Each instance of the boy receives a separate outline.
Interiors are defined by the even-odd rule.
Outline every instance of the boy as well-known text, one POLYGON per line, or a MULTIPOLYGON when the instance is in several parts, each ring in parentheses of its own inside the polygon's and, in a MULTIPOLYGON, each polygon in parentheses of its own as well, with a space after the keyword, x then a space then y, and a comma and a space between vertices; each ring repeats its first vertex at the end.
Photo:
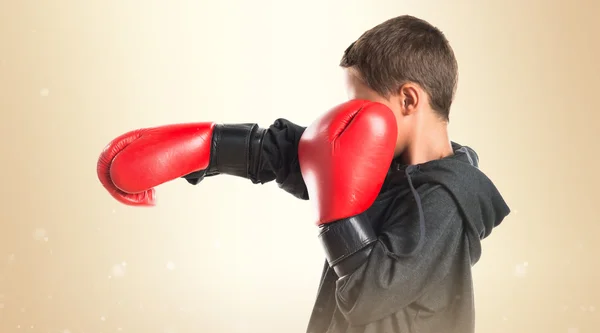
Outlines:
POLYGON ((182 176, 195 185, 208 175, 228 174, 247 178, 256 183, 277 182, 281 188, 301 199, 317 200, 320 210, 332 211, 332 199, 345 198, 338 206, 356 198, 357 205, 366 207, 350 213, 333 214, 335 219, 324 220, 321 237, 327 257, 315 305, 307 332, 386 333, 418 332, 427 333, 474 333, 474 300, 471 268, 481 256, 481 240, 511 212, 494 185, 478 168, 478 157, 473 150, 450 141, 447 129, 450 108, 456 88, 458 69, 452 49, 442 32, 423 20, 409 16, 400 16, 389 20, 367 31, 345 51, 341 63, 346 72, 349 101, 338 106, 307 129, 280 118, 266 130, 252 124, 220 125, 205 123, 171 125, 126 133, 107 146, 98 163, 98 175, 103 185, 118 200, 129 205, 152 205, 155 186, 182 176), (356 128, 342 135, 360 138, 340 145, 339 153, 327 155, 332 149, 323 146, 329 138, 319 137, 319 129, 341 127, 334 119, 339 115, 356 117, 349 120, 363 127, 365 141, 384 147, 392 146, 388 157, 384 148, 365 150, 356 128), (370 193, 341 193, 318 187, 331 182, 339 174, 350 174, 350 178, 335 181, 342 187, 346 180, 369 188, 370 193), (356 172, 377 170, 367 174, 340 172, 339 164, 322 166, 339 156, 347 157, 356 172), (354 144, 368 154, 381 152, 381 159, 352 155, 354 144), (322 164, 310 156, 326 157, 322 164), (371 194, 373 200, 363 198, 371 194))

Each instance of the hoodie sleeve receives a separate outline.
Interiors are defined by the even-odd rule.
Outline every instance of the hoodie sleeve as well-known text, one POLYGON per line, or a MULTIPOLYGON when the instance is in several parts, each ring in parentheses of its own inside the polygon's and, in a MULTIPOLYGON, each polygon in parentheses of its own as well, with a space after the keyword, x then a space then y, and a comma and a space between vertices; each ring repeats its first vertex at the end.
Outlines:
POLYGON ((425 227, 421 245, 416 247, 420 237, 419 218, 419 211, 414 201, 400 206, 405 209, 397 208, 386 221, 371 221, 377 223, 382 222, 382 228, 367 260, 352 273, 336 280, 336 298, 339 309, 351 325, 365 325, 383 318, 406 307, 418 299, 432 287, 438 284, 448 275, 454 262, 461 258, 456 258, 455 253, 463 239, 463 225, 457 206, 449 192, 437 185, 421 197, 425 227))
POLYGON ((296 197, 304 200, 308 200, 308 193, 303 179, 301 173, 298 158, 298 144, 305 128, 285 119, 280 118, 275 121, 267 130, 264 137, 256 174, 257 182, 262 183, 266 183, 275 180, 280 188, 296 197))

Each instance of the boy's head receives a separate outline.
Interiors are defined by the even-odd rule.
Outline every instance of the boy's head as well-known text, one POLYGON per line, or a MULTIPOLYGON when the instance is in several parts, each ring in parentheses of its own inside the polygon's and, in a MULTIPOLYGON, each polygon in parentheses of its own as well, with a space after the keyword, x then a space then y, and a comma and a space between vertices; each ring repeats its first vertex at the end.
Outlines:
POLYGON ((404 15, 386 21, 367 31, 346 49, 340 63, 346 71, 350 99, 359 98, 371 100, 386 104, 393 110, 397 117, 400 135, 407 134, 427 122, 448 123, 449 113, 456 89, 458 74, 458 65, 453 51, 444 35, 440 30, 423 20, 412 16, 404 15))

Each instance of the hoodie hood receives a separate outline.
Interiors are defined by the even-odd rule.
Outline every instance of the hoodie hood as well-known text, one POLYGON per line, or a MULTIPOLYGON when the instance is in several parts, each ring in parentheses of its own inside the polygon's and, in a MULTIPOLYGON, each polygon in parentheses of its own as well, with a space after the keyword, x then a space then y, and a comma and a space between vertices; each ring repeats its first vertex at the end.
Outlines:
POLYGON ((407 182, 419 210, 420 238, 413 252, 419 251, 424 241, 425 229, 424 215, 421 205, 421 200, 417 188, 423 184, 438 184, 444 187, 453 197, 465 222, 465 228, 468 237, 472 264, 476 263, 481 255, 481 240, 487 237, 495 227, 499 225, 510 212, 510 209, 494 184, 478 167, 479 163, 478 155, 473 149, 453 142, 452 146, 454 151, 454 155, 422 164, 406 166, 394 160, 391 170, 393 174, 388 175, 388 184, 392 185, 398 181, 407 182))

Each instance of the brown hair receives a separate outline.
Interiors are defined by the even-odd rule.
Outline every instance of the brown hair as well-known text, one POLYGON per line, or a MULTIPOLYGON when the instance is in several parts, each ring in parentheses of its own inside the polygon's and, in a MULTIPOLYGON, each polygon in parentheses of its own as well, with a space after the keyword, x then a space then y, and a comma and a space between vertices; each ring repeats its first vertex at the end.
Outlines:
POLYGON ((357 70, 365 84, 378 93, 385 97, 397 94, 402 86, 409 82, 415 83, 421 86, 429 96, 431 108, 443 119, 447 120, 456 89, 458 77, 458 65, 453 51, 447 39, 441 31, 424 20, 412 16, 404 15, 386 21, 365 32, 362 36, 347 48, 339 65, 345 68, 353 68, 357 70))

